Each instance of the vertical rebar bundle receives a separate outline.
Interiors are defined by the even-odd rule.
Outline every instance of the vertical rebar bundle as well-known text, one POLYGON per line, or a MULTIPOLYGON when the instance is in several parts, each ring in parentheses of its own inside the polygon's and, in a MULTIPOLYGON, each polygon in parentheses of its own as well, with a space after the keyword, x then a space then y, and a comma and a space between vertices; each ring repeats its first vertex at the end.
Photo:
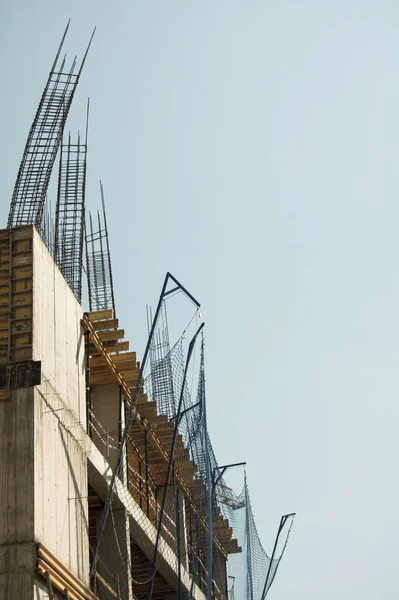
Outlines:
MULTIPOLYGON (((152 391, 152 396, 157 402, 159 414, 170 414, 174 417, 176 412, 175 400, 175 396, 173 388, 173 377, 168 328, 166 307, 164 305, 161 311, 160 318, 162 322, 162 326, 155 332, 153 342, 150 349, 151 379, 152 391)), ((150 331, 150 323, 152 323, 152 313, 150 308, 147 308, 147 323, 148 331, 150 331)))
POLYGON ((68 143, 61 146, 59 171, 58 190, 56 210, 54 247, 54 258, 62 273, 78 301, 81 302, 82 290, 82 270, 85 212, 86 163, 87 147, 87 141, 82 145, 79 133, 76 145, 71 143, 71 137, 69 133, 68 143))
POLYGON ((109 309, 113 309, 115 315, 115 306, 112 271, 105 206, 103 186, 100 181, 103 215, 103 219, 101 219, 100 212, 97 210, 97 229, 93 227, 93 221, 91 213, 89 211, 89 223, 90 229, 86 228, 86 245, 87 277, 88 286, 89 306, 90 311, 109 309))
POLYGON ((53 64, 27 140, 14 189, 8 219, 8 228, 34 223, 40 230, 44 204, 52 170, 61 141, 65 124, 82 69, 90 46, 90 41, 79 70, 76 71, 77 59, 75 55, 70 68, 66 70, 66 55, 58 65, 63 44, 69 27, 68 23, 53 64))
POLYGON ((41 226, 39 232, 47 248, 52 256, 54 256, 54 242, 55 228, 54 219, 51 202, 47 194, 44 206, 42 216, 41 226))

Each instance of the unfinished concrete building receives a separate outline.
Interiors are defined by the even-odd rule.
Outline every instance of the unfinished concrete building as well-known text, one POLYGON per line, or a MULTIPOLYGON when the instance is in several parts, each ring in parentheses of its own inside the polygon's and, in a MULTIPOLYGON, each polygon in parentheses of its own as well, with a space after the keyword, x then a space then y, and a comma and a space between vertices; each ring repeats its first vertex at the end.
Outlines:
POLYGON ((61 56, 62 40, 28 138, 11 202, 8 227, 0 231, 0 598, 6 600, 70 599, 75 600, 126 600, 207 599, 264 600, 271 585, 287 540, 294 515, 282 517, 271 558, 264 552, 257 534, 246 485, 238 496, 225 483, 223 475, 230 465, 218 465, 207 433, 203 343, 201 347, 196 392, 189 394, 186 377, 193 346, 200 342, 202 324, 195 332, 188 346, 181 337, 172 344, 159 320, 166 297, 180 290, 198 311, 198 302, 172 275, 167 274, 154 317, 149 318, 149 340, 140 364, 116 316, 104 197, 102 218, 84 225, 87 139, 63 142, 65 123, 85 59, 78 69, 75 60, 68 71, 61 56), (46 193, 58 152, 60 156, 55 219, 47 214, 46 193), (85 248, 89 311, 82 307, 82 276, 85 248))

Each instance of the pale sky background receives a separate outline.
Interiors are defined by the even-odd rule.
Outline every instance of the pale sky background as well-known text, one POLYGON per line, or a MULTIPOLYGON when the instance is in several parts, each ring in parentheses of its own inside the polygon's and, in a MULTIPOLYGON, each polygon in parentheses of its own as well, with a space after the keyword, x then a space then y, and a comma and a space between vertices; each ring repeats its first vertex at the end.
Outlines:
POLYGON ((398 476, 399 248, 399 3, 394 1, 218 0, 38 1, 1 1, 0 25, 1 73, 0 120, 1 140, 1 221, 5 228, 9 203, 27 135, 67 19, 72 18, 66 51, 81 57, 94 25, 99 26, 71 110, 68 127, 83 129, 86 97, 91 97, 87 203, 92 209, 99 203, 98 180, 103 179, 107 201, 118 315, 132 346, 142 353, 146 336, 145 303, 155 304, 167 269, 177 276, 201 302, 207 326, 207 394, 210 430, 220 464, 246 459, 253 507, 263 545, 270 551, 280 516, 286 512, 298 512, 288 547, 269 598, 273 600, 394 600, 399 596, 398 520, 399 490, 398 476))

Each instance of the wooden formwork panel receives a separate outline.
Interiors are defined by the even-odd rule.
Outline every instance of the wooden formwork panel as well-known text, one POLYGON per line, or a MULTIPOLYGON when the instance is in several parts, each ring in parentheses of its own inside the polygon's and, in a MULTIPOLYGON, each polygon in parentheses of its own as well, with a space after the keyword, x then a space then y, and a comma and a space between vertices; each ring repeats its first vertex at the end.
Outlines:
POLYGON ((32 330, 32 319, 27 318, 29 319, 13 319, 11 325, 11 333, 13 334, 17 334, 29 332, 32 330))
POLYGON ((17 334, 12 336, 11 341, 11 349, 23 347, 31 345, 32 341, 32 337, 30 332, 18 332, 17 334))
POLYGON ((32 237, 28 237, 30 238, 18 239, 13 242, 13 251, 14 253, 18 252, 22 252, 31 251, 32 249, 32 237))
POLYGON ((12 352, 12 360, 15 361, 27 360, 31 359, 32 355, 32 351, 31 342, 29 346, 30 347, 22 348, 15 348, 12 352))
POLYGON ((32 306, 32 293, 31 291, 27 291, 19 292, 15 291, 12 295, 11 308, 15 308, 19 306, 23 306, 28 305, 32 306))
POLYGON ((11 312, 12 314, 12 318, 19 319, 32 319, 32 305, 30 304, 31 305, 26 305, 22 306, 14 307, 11 312))
POLYGON ((17 281, 18 280, 25 280, 23 279, 31 280, 32 278, 33 272, 33 268, 31 263, 27 264, 14 266, 13 271, 13 280, 17 281))
POLYGON ((14 229, 0 231, 0 364, 29 359, 32 355, 32 313, 33 291, 33 227, 22 227, 14 229))
POLYGON ((29 252, 19 253, 15 255, 12 256, 12 263, 13 267, 19 267, 29 265, 33 264, 32 263, 32 253, 31 251, 29 252))

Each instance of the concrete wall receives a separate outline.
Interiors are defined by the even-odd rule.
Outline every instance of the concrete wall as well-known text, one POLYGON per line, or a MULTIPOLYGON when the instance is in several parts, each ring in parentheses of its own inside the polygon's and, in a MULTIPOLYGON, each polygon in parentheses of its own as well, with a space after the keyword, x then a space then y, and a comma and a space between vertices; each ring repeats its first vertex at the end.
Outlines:
POLYGON ((78 577, 87 585, 89 578, 88 517, 87 496, 87 457, 78 439, 86 428, 84 337, 81 325, 83 311, 35 229, 33 239, 33 359, 42 361, 42 384, 34 390, 34 537, 46 547, 78 577))
POLYGON ((34 230, 33 245, 33 360, 42 360, 42 376, 49 380, 69 409, 75 413, 78 420, 86 427, 84 343, 84 336, 81 324, 83 309, 77 301, 36 230, 34 230))
POLYGON ((65 419, 66 408, 55 403, 60 400, 49 393, 43 396, 40 390, 35 391, 35 539, 41 542, 66 566, 85 583, 88 584, 89 555, 88 538, 87 471, 87 460, 85 452, 72 433, 75 429, 72 423, 71 430, 66 426, 65 419))

